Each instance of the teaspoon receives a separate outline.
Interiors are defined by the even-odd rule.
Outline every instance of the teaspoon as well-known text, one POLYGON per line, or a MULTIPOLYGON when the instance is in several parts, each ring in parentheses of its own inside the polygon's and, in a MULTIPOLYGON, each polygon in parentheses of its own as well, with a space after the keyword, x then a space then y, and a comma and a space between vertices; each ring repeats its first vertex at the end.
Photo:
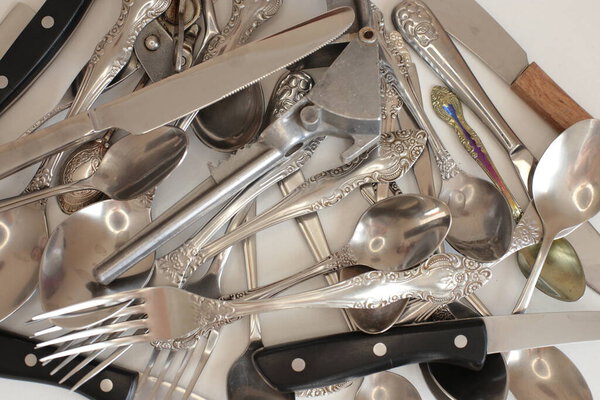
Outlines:
POLYGON ((139 196, 154 187, 175 169, 183 158, 187 150, 187 138, 184 132, 177 127, 162 127, 143 135, 129 135, 120 140, 109 149, 92 175, 82 180, 41 190, 0 201, 0 211, 4 211, 53 196, 69 192, 92 189, 98 190, 116 200, 128 200, 139 196))

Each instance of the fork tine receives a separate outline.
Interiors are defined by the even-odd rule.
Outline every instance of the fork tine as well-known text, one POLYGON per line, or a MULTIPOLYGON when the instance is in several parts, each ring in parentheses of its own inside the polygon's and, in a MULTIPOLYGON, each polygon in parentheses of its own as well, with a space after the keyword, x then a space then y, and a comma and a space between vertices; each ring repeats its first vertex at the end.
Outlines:
POLYGON ((70 355, 103 349, 109 347, 119 347, 131 345, 133 344, 146 342, 150 339, 148 334, 141 334, 116 338, 101 342, 82 346, 65 350, 65 351, 49 355, 41 359, 42 362, 48 360, 65 357, 70 355))
POLYGON ((132 306, 126 307, 122 310, 115 314, 115 317, 125 317, 137 314, 143 314, 147 312, 147 308, 145 304, 139 304, 132 306))
POLYGON ((35 348, 46 347, 50 345, 58 344, 78 339, 88 338, 91 336, 115 333, 117 332, 121 332, 132 329, 139 329, 146 328, 146 320, 144 319, 122 322, 85 330, 79 331, 53 339, 38 343, 35 348))
MULTIPOLYGON (((91 362, 106 350, 106 349, 97 350, 89 355, 83 360, 79 363, 66 374, 59 380, 59 384, 61 384, 68 380, 72 376, 83 368, 91 362)), ((73 356, 69 356, 69 358, 73 357, 73 358, 77 357, 74 354, 73 356)))
POLYGON ((175 390, 178 386, 180 380, 187 368, 189 362, 192 356, 195 352, 200 346, 196 343, 195 347, 186 349, 184 356, 181 361, 178 368, 177 372, 172 381, 168 391, 165 396, 165 400, 170 400, 175 390))
POLYGON ((57 373, 63 368, 67 365, 78 356, 76 355, 71 355, 60 362, 49 374, 51 376, 55 375, 57 373))
POLYGON ((101 372, 112 363, 131 348, 131 345, 118 349, 117 349, 108 357, 100 363, 77 382, 71 389, 71 391, 75 391, 81 386, 91 379, 99 373, 101 372))
POLYGON ((140 378, 139 377, 138 385, 136 393, 140 390, 145 383, 150 374, 150 373, 154 366, 157 359, 161 352, 161 350, 155 347, 154 347, 150 358, 147 363, 145 368, 140 378))
POLYGON ((151 400, 155 399, 157 392, 165 378, 166 374, 170 369, 173 359, 177 352, 174 350, 170 350, 167 355, 166 359, 160 371, 159 375, 152 388, 149 398, 151 400))
POLYGON ((96 298, 61 308, 34 316, 30 321, 38 321, 46 319, 61 317, 68 317, 68 314, 79 313, 80 315, 83 313, 92 313, 97 311, 100 309, 116 305, 130 301, 140 299, 139 294, 139 290, 134 290, 130 291, 117 293, 96 298))
POLYGON ((35 332, 31 337, 30 335, 30 339, 34 339, 39 337, 53 333, 59 332, 64 330, 65 331, 69 330, 70 329, 66 329, 59 326, 51 326, 51 327, 35 332))
POLYGON ((217 343, 220 336, 220 332, 219 329, 214 329, 210 331, 210 332, 204 348, 200 358, 195 368, 194 373, 192 377, 189 381, 182 399, 183 400, 189 399, 197 382, 213 351, 217 343))

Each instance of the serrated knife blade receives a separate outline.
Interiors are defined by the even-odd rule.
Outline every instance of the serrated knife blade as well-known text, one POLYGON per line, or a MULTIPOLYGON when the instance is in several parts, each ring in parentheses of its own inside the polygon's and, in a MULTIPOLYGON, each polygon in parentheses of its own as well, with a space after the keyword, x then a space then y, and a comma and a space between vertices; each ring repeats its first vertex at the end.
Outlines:
POLYGON ((0 146, 0 179, 5 177, 54 153, 95 138, 107 129, 119 128, 134 134, 141 134, 174 121, 190 113, 214 103, 250 85, 312 53, 340 36, 354 21, 354 12, 348 8, 339 8, 261 40, 247 44, 180 73, 94 109, 58 123, 37 133, 0 146))

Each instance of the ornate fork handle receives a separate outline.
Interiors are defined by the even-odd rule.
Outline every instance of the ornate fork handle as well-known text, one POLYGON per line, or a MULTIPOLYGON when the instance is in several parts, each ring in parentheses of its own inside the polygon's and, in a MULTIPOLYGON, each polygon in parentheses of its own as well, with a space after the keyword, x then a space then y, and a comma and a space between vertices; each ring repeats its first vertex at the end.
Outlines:
POLYGON ((193 316, 200 330, 212 329, 227 323, 234 318, 242 317, 250 314, 302 307, 343 308, 379 308, 404 298, 414 298, 437 304, 446 304, 460 299, 474 292, 490 280, 492 273, 488 266, 451 254, 440 254, 431 257, 427 262, 416 268, 401 272, 390 272, 372 271, 328 287, 289 296, 269 299, 221 301, 192 295, 195 303, 193 316))
POLYGON ((226 25, 222 28, 220 33, 213 37, 206 47, 202 56, 202 60, 205 61, 247 42, 250 36, 256 28, 276 14, 284 0, 233 0, 231 17, 226 25))

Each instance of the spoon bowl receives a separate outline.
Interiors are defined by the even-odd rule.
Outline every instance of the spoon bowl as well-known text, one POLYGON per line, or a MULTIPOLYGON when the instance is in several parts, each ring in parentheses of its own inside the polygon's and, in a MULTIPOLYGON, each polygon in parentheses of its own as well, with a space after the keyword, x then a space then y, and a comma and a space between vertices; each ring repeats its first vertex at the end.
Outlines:
MULTIPOLYGON (((93 275, 93 269, 102 260, 121 246, 151 221, 150 209, 145 206, 144 199, 137 199, 126 202, 113 200, 102 201, 89 206, 71 215, 53 231, 41 258, 39 273, 39 290, 42 310, 49 311, 108 294, 143 287, 151 277, 154 254, 148 256, 129 271, 110 285, 106 286, 97 284, 93 275)), ((53 322, 66 328, 78 328, 98 321, 96 317, 88 321, 80 316, 53 322)), ((106 319, 123 306, 119 306, 106 312, 106 319)))
POLYGON ((376 374, 370 375, 365 377, 361 385, 354 398, 356 400, 394 400, 398 399, 407 400, 422 400, 417 390, 405 377, 389 372, 381 372, 376 374))

